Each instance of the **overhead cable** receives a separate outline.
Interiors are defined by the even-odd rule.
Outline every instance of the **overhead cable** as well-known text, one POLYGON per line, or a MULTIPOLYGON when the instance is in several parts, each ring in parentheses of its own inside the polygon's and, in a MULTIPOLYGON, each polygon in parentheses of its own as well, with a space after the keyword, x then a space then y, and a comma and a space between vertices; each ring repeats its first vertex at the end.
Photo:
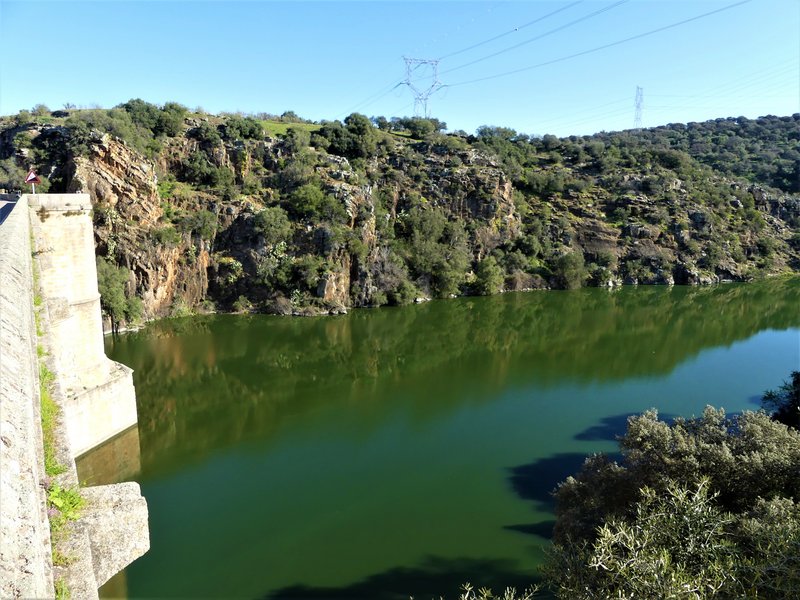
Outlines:
POLYGON ((443 60, 474 49, 497 40, 542 21, 561 12, 584 2, 586 0, 579 0, 574 2, 517 27, 488 39, 464 48, 439 57, 439 60, 443 60))
POLYGON ((505 72, 447 85, 446 87, 453 87, 486 81, 519 73, 547 66, 597 52, 658 33, 701 19, 723 12, 751 2, 754 0, 739 0, 741 1, 717 9, 636 35, 603 45, 586 50, 533 65, 505 72))
POLYGON ((465 68, 507 52, 541 39, 606 12, 630 1, 631 0, 618 0, 616 3, 597 10, 556 28, 547 31, 541 34, 517 44, 482 57, 461 65, 442 71, 441 75, 465 68))

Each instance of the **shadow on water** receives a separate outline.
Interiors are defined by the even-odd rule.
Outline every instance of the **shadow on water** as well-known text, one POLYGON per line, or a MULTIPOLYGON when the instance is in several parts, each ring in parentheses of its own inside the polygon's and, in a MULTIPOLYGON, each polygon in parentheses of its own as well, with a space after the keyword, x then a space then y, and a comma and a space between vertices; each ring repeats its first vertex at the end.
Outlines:
POLYGON ((504 527, 507 530, 540 537, 548 540, 552 539, 553 529, 556 522, 555 520, 546 520, 536 523, 526 524, 508 525, 504 527))
POLYGON ((427 557, 418 568, 397 567, 368 577, 359 582, 339 587, 316 587, 301 585, 292 586, 269 592, 261 600, 303 599, 352 600, 362 599, 379 600, 407 600, 411 597, 422 600, 442 597, 456 598, 462 585, 469 582, 476 588, 488 587, 498 592, 510 586, 521 590, 540 582, 538 574, 520 572, 511 561, 484 559, 427 557))
POLYGON ((590 427, 575 435, 574 439, 581 441, 616 441, 618 437, 624 433, 626 429, 628 418, 636 413, 624 413, 603 418, 599 424, 590 427))
POLYGON ((556 486, 568 476, 577 472, 583 464, 587 455, 582 453, 559 453, 554 455, 536 460, 529 464, 517 466, 510 469, 509 481, 514 491, 520 498, 538 503, 537 509, 552 509, 554 505, 552 493, 556 486))
MULTIPOLYGON (((627 423, 629 418, 640 413, 622 413, 624 414, 614 415, 601 419, 600 423, 590 427, 581 432, 577 433, 574 437, 575 440, 584 441, 617 441, 619 437, 623 435, 627 428, 627 423)), ((669 423, 671 423, 678 415, 658 413, 659 420, 669 423)))

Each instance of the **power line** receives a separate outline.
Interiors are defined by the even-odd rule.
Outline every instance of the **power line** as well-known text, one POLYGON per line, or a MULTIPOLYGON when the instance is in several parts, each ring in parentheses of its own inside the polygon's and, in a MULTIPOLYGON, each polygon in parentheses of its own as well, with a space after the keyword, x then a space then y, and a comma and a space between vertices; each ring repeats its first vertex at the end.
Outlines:
MULTIPOLYGON (((776 82, 776 78, 785 77, 785 73, 796 68, 796 61, 792 59, 778 64, 757 73, 747 73, 733 81, 704 90, 701 95, 680 95, 681 99, 703 98, 714 99, 714 105, 705 105, 690 106, 682 101, 661 105, 648 104, 648 110, 660 113, 667 110, 692 108, 699 109, 710 109, 719 107, 720 96, 727 89, 736 89, 742 92, 747 89, 757 87, 760 92, 770 92, 774 89, 786 89, 790 85, 794 85, 794 80, 783 79, 776 82), (720 91, 713 95, 716 90, 720 91)), ((615 109, 611 111, 599 110, 605 107, 617 105, 630 100, 619 99, 605 104, 576 112, 570 112, 569 116, 556 117, 534 122, 535 129, 543 134, 545 130, 564 129, 588 122, 599 121, 613 117, 619 117, 628 112, 628 108, 615 109)), ((736 97, 742 99, 768 97, 760 94, 742 94, 736 97)), ((655 96, 669 98, 677 95, 664 95, 647 93, 649 98, 655 96)), ((732 99, 726 96, 725 100, 732 99)))
POLYGON ((556 28, 547 31, 539 35, 514 45, 461 65, 446 70, 441 73, 444 74, 459 70, 518 48, 568 28, 579 23, 599 15, 630 1, 628 0, 618 0, 616 3, 597 10, 556 28))
MULTIPOLYGON (((774 84, 766 88, 764 86, 765 83, 771 83, 776 79, 784 77, 786 73, 793 72, 794 66, 787 67, 782 65, 778 65, 771 68, 748 76, 740 77, 735 80, 707 89, 701 94, 688 95, 680 97, 684 100, 690 100, 706 98, 712 100, 718 99, 720 95, 725 94, 729 91, 735 91, 740 92, 750 88, 757 87, 762 90, 775 88, 774 84)), ((659 108, 662 110, 671 107, 679 108, 686 105, 680 102, 674 102, 659 108)), ((778 82, 779 87, 784 87, 792 82, 787 80, 778 82)), ((747 98, 751 99, 758 96, 748 95, 747 98)))
POLYGON ((704 18, 720 13, 751 2, 753 0, 741 0, 730 5, 664 26, 633 36, 583 51, 529 66, 497 74, 447 85, 453 87, 486 81, 519 73, 554 64, 582 56, 590 54, 658 33, 704 18))
POLYGON ((584 0, 579 0, 566 6, 560 8, 534 20, 528 22, 513 29, 467 47, 444 55, 438 58, 440 61, 474 49, 497 40, 542 21, 572 7, 582 3, 584 0))

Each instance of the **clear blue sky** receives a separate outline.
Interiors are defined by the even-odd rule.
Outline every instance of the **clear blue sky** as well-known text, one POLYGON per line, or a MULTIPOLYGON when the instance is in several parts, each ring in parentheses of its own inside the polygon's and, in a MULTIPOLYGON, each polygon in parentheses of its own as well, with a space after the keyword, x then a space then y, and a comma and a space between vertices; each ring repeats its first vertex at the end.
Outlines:
MULTIPOLYGON (((562 0, 390 2, 295 1, 53 2, 0 0, 0 23, 5 49, 0 59, 0 114, 12 114, 41 102, 53 109, 69 104, 110 107, 136 96, 156 104, 172 100, 211 112, 231 111, 281 113, 287 109, 312 120, 342 118, 353 111, 390 117, 414 114, 413 93, 401 82, 406 78, 403 57, 439 60, 439 79, 445 86, 431 95, 428 106, 431 115, 447 122, 449 128, 471 131, 484 124, 508 126, 525 133, 567 135, 633 127, 636 86, 643 87, 642 124, 646 126, 732 116, 789 115, 800 111, 800 2, 796 0, 751 0, 709 16, 603 49, 598 48, 736 4, 738 0, 562 0)), ((432 85, 430 67, 422 65, 412 73, 420 90, 432 85)))

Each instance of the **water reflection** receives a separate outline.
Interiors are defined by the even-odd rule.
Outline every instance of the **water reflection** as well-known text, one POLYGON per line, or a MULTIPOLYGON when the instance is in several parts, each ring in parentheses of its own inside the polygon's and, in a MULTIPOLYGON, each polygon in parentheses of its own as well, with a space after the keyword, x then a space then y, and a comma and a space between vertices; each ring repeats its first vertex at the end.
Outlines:
POLYGON ((800 279, 706 288, 652 288, 511 294, 490 298, 467 298, 404 308, 354 311, 349 316, 311 319, 222 316, 165 321, 119 339, 108 353, 135 369, 140 424, 142 487, 150 508, 152 551, 129 568, 126 579, 133 597, 398 597, 451 595, 465 579, 481 586, 531 582, 553 524, 549 491, 591 451, 610 450, 628 414, 656 405, 664 413, 687 414, 709 403, 741 409, 755 392, 780 382, 800 353, 795 333, 767 333, 800 326, 800 279))
POLYGON ((505 387, 534 382, 540 386, 570 382, 588 384, 667 374, 681 363, 706 348, 729 345, 766 329, 784 329, 800 325, 800 281, 794 279, 706 288, 673 287, 513 294, 490 298, 468 298, 397 309, 360 310, 343 317, 303 319, 262 316, 217 316, 163 321, 121 339, 111 351, 115 359, 135 367, 144 464, 166 468, 165 455, 178 462, 201 457, 205 451, 254 436, 264 438, 294 416, 334 402, 360 406, 360 420, 366 429, 382 420, 394 397, 410 398, 414 419, 429 420, 475 398, 486 398, 505 387))

